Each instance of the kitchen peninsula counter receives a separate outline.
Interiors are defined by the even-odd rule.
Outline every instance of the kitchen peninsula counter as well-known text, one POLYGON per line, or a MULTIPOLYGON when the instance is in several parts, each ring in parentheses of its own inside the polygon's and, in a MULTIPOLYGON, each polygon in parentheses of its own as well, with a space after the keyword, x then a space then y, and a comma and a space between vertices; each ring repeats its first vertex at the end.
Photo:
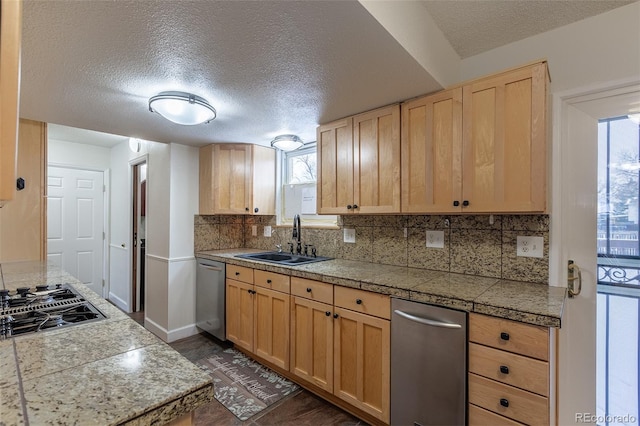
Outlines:
POLYGON ((0 340, 0 424, 13 425, 28 424, 32 425, 51 424, 111 425, 120 424, 136 425, 163 424, 182 419, 198 407, 214 399, 211 377, 154 335, 64 271, 45 262, 13 262, 0 264, 1 278, 0 287, 13 291, 19 287, 34 287, 38 284, 68 283, 105 315, 106 319, 0 340))
POLYGON ((263 251, 252 249, 229 249, 197 252, 196 256, 236 265, 325 282, 337 285, 365 290, 411 300, 494 316, 546 327, 560 327, 566 295, 566 288, 549 286, 545 284, 514 281, 414 268, 340 259, 336 259, 297 266, 289 266, 235 257, 236 255, 263 251))

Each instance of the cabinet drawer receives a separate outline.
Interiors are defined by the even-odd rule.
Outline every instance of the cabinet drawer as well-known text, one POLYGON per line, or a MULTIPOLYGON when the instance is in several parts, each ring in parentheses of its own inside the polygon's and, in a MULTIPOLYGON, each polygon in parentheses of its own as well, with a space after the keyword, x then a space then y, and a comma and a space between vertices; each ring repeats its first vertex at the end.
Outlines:
POLYGON ((329 304, 333 304, 333 285, 316 281, 295 277, 291 277, 291 294, 308 299, 329 304))
POLYGON ((473 343, 469 343, 469 371, 488 378, 520 388, 548 397, 549 383, 549 374, 548 363, 543 361, 538 360, 480 345, 473 343))
POLYGON ((337 286, 334 286, 334 294, 335 306, 342 307, 351 310, 387 319, 390 319, 390 300, 389 296, 374 293, 361 290, 337 286))
POLYGON ((484 409, 474 405, 470 404, 468 412, 468 426, 485 426, 489 425, 496 426, 518 426, 522 424, 484 409))
POLYGON ((255 285, 286 293, 290 293, 290 278, 288 275, 284 275, 266 271, 256 270, 254 272, 254 281, 255 285))
POLYGON ((548 361, 549 330, 547 328, 478 314, 471 313, 469 316, 469 341, 474 342, 515 353, 543 360, 548 361))
POLYGON ((253 269, 245 267, 234 265, 227 264, 226 269, 226 277, 229 278, 251 284, 253 284, 253 269))
POLYGON ((468 384, 469 403, 479 406, 493 412, 518 421, 533 425, 549 425, 548 416, 549 412, 548 399, 541 396, 478 376, 470 372, 468 384))

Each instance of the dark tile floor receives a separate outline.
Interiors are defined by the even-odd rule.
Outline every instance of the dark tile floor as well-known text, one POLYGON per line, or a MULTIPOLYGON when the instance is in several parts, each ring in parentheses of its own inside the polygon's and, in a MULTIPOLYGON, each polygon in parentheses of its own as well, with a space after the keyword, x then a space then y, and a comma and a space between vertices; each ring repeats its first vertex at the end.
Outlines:
MULTIPOLYGON (((208 426, 243 425, 250 426, 295 425, 322 426, 326 425, 341 426, 367 425, 360 420, 307 391, 302 389, 286 397, 246 420, 242 422, 216 400, 196 410, 194 416, 194 425, 199 426, 208 426)), ((192 362, 231 346, 229 342, 222 342, 204 333, 171 343, 170 346, 180 353, 192 362)), ((145 321, 143 312, 130 314, 129 316, 141 324, 145 321)))

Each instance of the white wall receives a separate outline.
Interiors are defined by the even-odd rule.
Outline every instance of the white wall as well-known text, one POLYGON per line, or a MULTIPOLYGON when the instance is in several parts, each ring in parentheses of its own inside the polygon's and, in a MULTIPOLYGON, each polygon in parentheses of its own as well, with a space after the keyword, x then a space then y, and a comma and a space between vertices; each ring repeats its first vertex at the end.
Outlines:
POLYGON ((463 60, 461 64, 461 76, 463 81, 489 74, 535 60, 544 58, 548 60, 552 83, 551 88, 552 93, 602 82, 624 79, 640 75, 640 1, 626 6, 535 36, 463 60))
POLYGON ((81 144, 53 139, 48 139, 48 158, 47 160, 50 165, 60 165, 76 167, 94 170, 109 170, 111 162, 111 153, 109 148, 85 144, 81 144))

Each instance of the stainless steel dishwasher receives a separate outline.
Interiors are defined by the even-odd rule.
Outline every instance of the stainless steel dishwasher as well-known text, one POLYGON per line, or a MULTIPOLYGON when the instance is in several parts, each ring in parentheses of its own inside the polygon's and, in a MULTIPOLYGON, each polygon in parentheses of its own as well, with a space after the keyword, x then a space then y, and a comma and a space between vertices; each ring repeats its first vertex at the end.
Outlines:
POLYGON ((196 326, 223 341, 226 339, 225 318, 225 263, 202 258, 197 258, 196 285, 196 326))
POLYGON ((391 425, 466 425, 467 330, 467 312, 393 298, 392 303, 391 336, 391 425))

